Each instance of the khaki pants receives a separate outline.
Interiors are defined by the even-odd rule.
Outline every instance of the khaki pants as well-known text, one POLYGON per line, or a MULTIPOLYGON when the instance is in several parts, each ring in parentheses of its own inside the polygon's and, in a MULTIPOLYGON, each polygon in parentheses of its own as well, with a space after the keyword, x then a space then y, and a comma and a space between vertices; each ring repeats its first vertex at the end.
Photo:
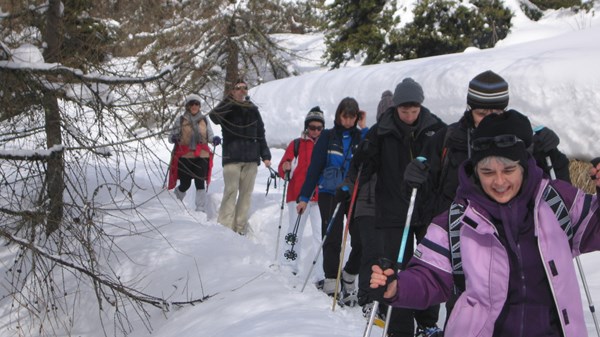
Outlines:
POLYGON ((248 214, 258 166, 256 162, 249 162, 247 163, 231 163, 224 165, 223 169, 224 187, 224 192, 220 207, 217 221, 223 225, 230 228, 236 232, 241 234, 245 234, 248 220, 248 214))

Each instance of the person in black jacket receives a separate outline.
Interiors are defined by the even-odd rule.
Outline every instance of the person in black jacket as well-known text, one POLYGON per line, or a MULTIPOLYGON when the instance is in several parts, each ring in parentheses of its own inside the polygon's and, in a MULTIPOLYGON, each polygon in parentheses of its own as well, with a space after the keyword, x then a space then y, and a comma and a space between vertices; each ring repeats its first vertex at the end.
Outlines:
POLYGON ((214 108, 209 115, 213 123, 221 125, 223 137, 222 152, 223 177, 224 181, 224 191, 217 221, 223 225, 228 227, 241 235, 245 235, 247 231, 248 213, 258 167, 261 160, 267 168, 271 165, 271 153, 266 141, 264 125, 259 110, 247 97, 248 87, 244 80, 238 80, 227 97, 214 108))
MULTIPOLYGON (((420 188, 423 194, 430 193, 427 197, 418 200, 424 201, 419 206, 428 209, 420 213, 423 217, 419 222, 430 223, 433 217, 447 210, 454 199, 458 185, 458 172, 460 164, 471 157, 470 146, 472 134, 484 117, 491 114, 500 114, 506 111, 509 100, 508 84, 500 75, 488 70, 475 76, 469 83, 467 98, 467 108, 460 120, 450 125, 436 134, 420 154, 426 158, 429 165, 427 170, 417 167, 418 163, 411 163, 407 169, 407 180, 427 181, 420 188)), ((555 147, 560 143, 558 137, 551 129, 545 128, 534 133, 532 146, 529 150, 533 155, 537 163, 548 175, 552 169, 557 178, 569 182, 569 159, 555 147), (552 168, 547 165, 546 157, 551 158, 552 168)), ((453 307, 454 301, 452 297, 446 304, 447 319, 453 307)))
MULTIPOLYGON (((397 261, 407 216, 411 191, 403 185, 403 177, 406 166, 421 152, 424 145, 439 130, 445 127, 444 122, 423 106, 424 96, 422 87, 411 78, 406 78, 394 88, 393 105, 384 112, 377 123, 371 127, 365 139, 361 144, 352 165, 363 165, 360 184, 366 187, 376 174, 375 193, 375 221, 371 224, 375 229, 375 233, 369 232, 372 242, 363 248, 363 255, 371 257, 371 261, 365 261, 369 267, 374 264, 375 257, 385 257, 393 261, 397 261)), ((439 331, 436 326, 439 306, 418 312, 408 309, 394 308, 389 328, 389 336, 414 337, 414 319, 417 319, 419 328, 439 331)), ((413 252, 415 232, 418 239, 424 235, 425 227, 417 221, 410 221, 409 234, 400 270, 405 266, 413 252)), ((359 297, 361 304, 366 301, 359 297)))

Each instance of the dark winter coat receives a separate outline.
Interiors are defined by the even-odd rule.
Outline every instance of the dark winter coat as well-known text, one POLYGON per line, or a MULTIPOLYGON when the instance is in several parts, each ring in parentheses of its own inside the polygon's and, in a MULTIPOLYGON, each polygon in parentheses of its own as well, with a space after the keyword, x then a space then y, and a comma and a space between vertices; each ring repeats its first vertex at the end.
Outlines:
POLYGON ((250 101, 238 102, 233 99, 228 97, 210 112, 209 116, 213 123, 221 125, 223 138, 222 149, 222 164, 241 162, 256 162, 258 166, 261 160, 271 160, 271 154, 265 136, 264 124, 259 111, 257 107, 250 101))
MULTIPOLYGON (((458 185, 458 168, 466 160, 470 158, 469 146, 471 135, 474 129, 474 124, 471 111, 466 111, 461 119, 435 134, 421 152, 421 156, 426 158, 430 168, 430 180, 426 188, 419 190, 423 194, 428 193, 430 197, 418 199, 428 205, 418 205, 424 218, 420 222, 429 223, 434 216, 448 209, 455 196, 458 185)), ((555 148, 547 154, 551 159, 558 179, 570 182, 569 173, 569 161, 565 155, 555 148)), ((537 154, 533 148, 529 150, 534 153, 537 165, 543 169, 545 173, 549 175, 549 171, 544 154, 537 154)))
MULTIPOLYGON (((597 195, 591 196, 560 180, 549 181, 535 164, 535 159, 529 158, 527 173, 519 194, 506 204, 500 204, 487 197, 473 178, 472 164, 467 162, 458 170, 460 184, 455 201, 465 206, 464 214, 459 218, 461 259, 466 285, 452 312, 444 336, 480 336, 484 337, 507 336, 550 336, 578 337, 587 335, 578 283, 572 259, 580 254, 600 250, 600 214, 597 195), (543 196, 548 186, 552 186, 563 199, 572 227, 572 238, 567 237, 553 210, 543 196)), ((419 309, 447 300, 454 285, 453 281, 448 228, 448 211, 435 218, 414 254, 407 269, 398 274, 398 292, 392 300, 394 306, 419 309)))
MULTIPOLYGON (((403 182, 404 171, 409 162, 418 156, 426 142, 439 130, 446 125, 425 107, 421 107, 421 111, 415 125, 411 126, 407 125, 400 120, 396 108, 392 107, 382 114, 380 121, 371 128, 365 139, 368 144, 368 155, 363 170, 367 176, 377 174, 376 193, 376 215, 378 227, 401 227, 405 225, 406 217, 410 196, 410 192, 403 182)), ((425 225, 412 221, 411 226, 425 225)), ((370 178, 360 178, 366 181, 370 178)))
MULTIPOLYGON (((375 199, 377 175, 376 173, 369 175, 365 174, 361 174, 361 177, 358 183, 359 183, 354 210, 352 214, 354 218, 367 216, 370 217, 375 217, 375 199)), ((349 171, 344 180, 344 184, 348 186, 348 191, 353 191, 360 168, 360 164, 353 160, 351 163, 349 171)))

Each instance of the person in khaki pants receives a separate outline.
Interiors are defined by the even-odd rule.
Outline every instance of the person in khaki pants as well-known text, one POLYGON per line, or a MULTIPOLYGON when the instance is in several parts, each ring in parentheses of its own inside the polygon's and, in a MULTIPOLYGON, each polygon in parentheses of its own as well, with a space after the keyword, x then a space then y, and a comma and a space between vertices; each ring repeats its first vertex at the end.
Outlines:
POLYGON ((258 166, 261 160, 267 168, 271 166, 271 154, 265 136, 264 124, 258 109, 247 97, 248 87, 244 80, 238 80, 224 100, 215 107, 209 114, 210 118, 213 123, 221 125, 223 138, 222 151, 223 176, 224 180, 224 191, 218 216, 217 221, 223 225, 230 228, 241 235, 245 235, 247 231, 250 203, 258 166))

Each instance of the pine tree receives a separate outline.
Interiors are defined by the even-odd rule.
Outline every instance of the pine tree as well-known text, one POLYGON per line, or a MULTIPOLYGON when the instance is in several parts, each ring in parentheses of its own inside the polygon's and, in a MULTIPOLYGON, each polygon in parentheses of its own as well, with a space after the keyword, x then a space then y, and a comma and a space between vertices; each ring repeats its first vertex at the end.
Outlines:
POLYGON ((395 59, 411 59, 460 52, 468 47, 487 48, 493 47, 496 42, 507 35, 511 26, 510 21, 512 17, 512 13, 496 0, 476 0, 472 1, 473 6, 466 7, 462 3, 451 0, 425 0, 417 4, 414 10, 414 21, 406 25, 392 36, 390 45, 388 49, 388 54, 393 55, 395 59))
POLYGON ((326 63, 333 68, 339 68, 344 62, 355 59, 357 57, 364 58, 361 64, 373 64, 381 62, 386 56, 383 51, 389 33, 398 21, 393 15, 396 6, 389 1, 379 0, 335 0, 328 8, 326 14, 326 21, 330 23, 326 30, 326 43, 327 49, 325 55, 326 63))

